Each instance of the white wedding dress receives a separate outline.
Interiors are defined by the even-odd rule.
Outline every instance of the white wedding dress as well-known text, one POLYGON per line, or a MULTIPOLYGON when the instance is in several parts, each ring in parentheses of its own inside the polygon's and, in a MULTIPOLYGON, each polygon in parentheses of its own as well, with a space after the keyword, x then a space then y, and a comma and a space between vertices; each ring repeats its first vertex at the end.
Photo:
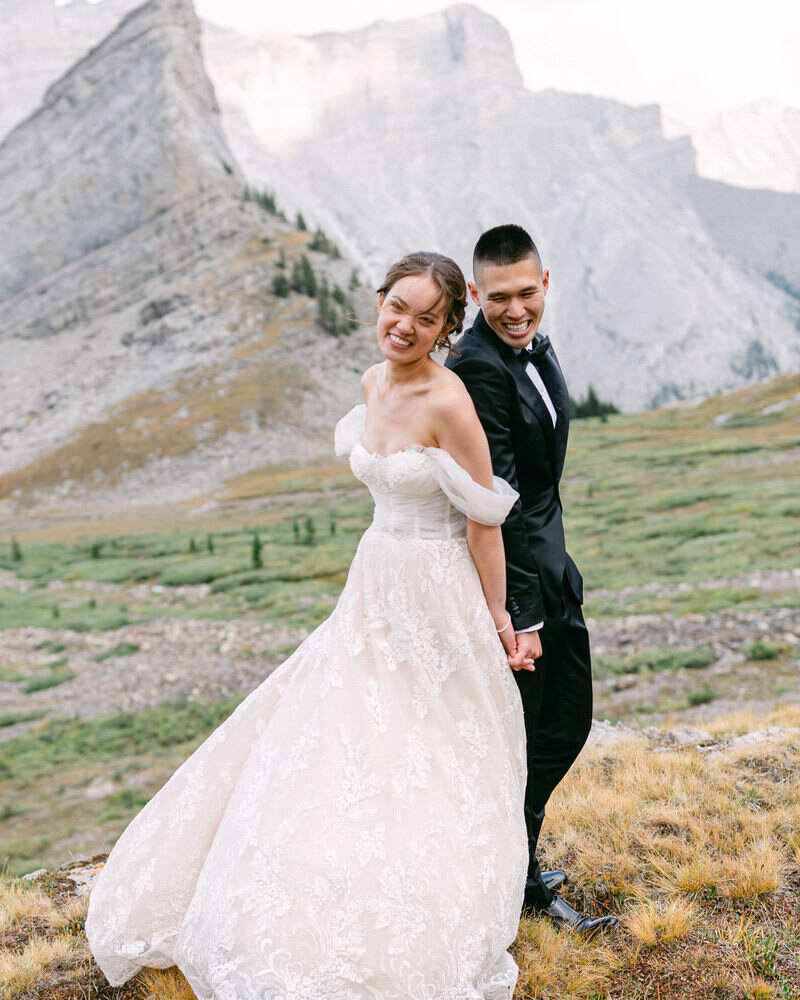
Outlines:
POLYGON ((375 497, 374 521, 362 537, 335 610, 185 762, 121 835, 92 891, 85 932, 97 962, 114 986, 129 980, 141 967, 179 966, 200 1000, 509 1000, 519 972, 507 949, 517 933, 526 875, 527 843, 524 819, 525 735, 519 693, 494 627, 466 541, 466 515, 481 523, 501 524, 517 495, 503 480, 495 480, 495 491, 479 486, 444 450, 412 446, 386 457, 368 453, 361 443, 366 408, 361 404, 336 425, 336 448, 375 497))

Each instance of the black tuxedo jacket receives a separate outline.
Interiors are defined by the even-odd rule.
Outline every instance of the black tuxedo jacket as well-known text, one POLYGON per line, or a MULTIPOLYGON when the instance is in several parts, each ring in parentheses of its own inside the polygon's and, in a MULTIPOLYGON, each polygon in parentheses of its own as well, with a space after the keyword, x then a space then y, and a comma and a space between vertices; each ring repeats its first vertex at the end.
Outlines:
MULTIPOLYGON (((566 453, 569 421, 569 399, 566 384, 551 344, 535 363, 557 412, 556 428, 545 403, 513 350, 496 336, 479 311, 473 326, 455 346, 446 364, 461 377, 472 398, 489 443, 494 474, 504 479, 521 495, 502 526, 507 572, 507 606, 516 629, 526 628, 563 611, 564 587, 568 587, 579 604, 583 602, 583 582, 577 567, 565 550, 559 483, 566 453)), ((538 333, 531 346, 535 347, 544 339, 538 333)))

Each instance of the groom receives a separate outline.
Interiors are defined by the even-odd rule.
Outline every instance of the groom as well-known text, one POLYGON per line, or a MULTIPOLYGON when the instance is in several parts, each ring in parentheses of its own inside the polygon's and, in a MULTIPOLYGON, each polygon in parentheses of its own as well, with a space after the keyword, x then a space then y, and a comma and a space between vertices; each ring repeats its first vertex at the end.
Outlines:
POLYGON ((521 494, 502 527, 507 569, 507 605, 516 633, 519 663, 526 657, 536 659, 535 671, 516 669, 526 725, 528 778, 524 804, 530 856, 523 911, 546 913, 557 922, 589 935, 618 925, 615 915, 591 919, 571 908, 556 892, 567 876, 562 871, 542 872, 535 853, 548 799, 579 754, 587 738, 592 722, 592 694, 589 640, 581 609, 583 594, 582 576, 565 549, 559 482, 566 452, 569 420, 569 399, 565 381, 549 339, 537 333, 550 280, 534 243, 524 228, 505 224, 486 231, 477 242, 473 257, 474 283, 469 283, 470 295, 481 311, 446 363, 461 377, 471 396, 489 442, 494 471, 521 494))

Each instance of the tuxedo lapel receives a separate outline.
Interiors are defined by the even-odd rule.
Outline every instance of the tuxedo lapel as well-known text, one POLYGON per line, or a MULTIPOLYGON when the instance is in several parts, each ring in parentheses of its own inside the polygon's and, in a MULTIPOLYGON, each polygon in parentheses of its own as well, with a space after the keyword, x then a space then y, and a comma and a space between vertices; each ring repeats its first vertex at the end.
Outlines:
POLYGON ((554 469, 557 482, 561 475, 566 453, 569 424, 569 397, 565 380, 554 352, 551 345, 537 363, 537 368, 547 390, 556 411, 557 417, 556 426, 553 430, 554 460, 554 469))
MULTIPOLYGON (((558 466, 554 429, 550 413, 542 397, 526 372, 525 367, 520 363, 514 350, 506 344, 491 330, 480 311, 476 318, 474 325, 485 339, 494 346, 511 373, 517 386, 522 401, 538 420, 545 439, 554 473, 558 466)), ((557 424, 563 419, 560 409, 556 406, 557 424)), ((563 456, 560 463, 563 465, 563 456)))

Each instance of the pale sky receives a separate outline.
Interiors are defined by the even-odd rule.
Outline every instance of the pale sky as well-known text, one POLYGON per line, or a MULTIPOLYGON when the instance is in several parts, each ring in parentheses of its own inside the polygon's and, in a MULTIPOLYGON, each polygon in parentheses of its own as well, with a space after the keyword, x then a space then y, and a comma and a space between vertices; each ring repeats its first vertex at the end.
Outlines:
MULTIPOLYGON (((800 4, 795 0, 626 0, 486 0, 476 5, 498 18, 510 32, 526 85, 533 89, 551 87, 615 98, 633 104, 660 102, 670 117, 695 125, 718 111, 764 97, 800 107, 800 71, 797 67, 800 48, 800 4)), ((350 30, 380 19, 398 20, 442 9, 448 4, 431 0, 406 0, 401 4, 380 0, 297 0, 287 3, 244 0, 194 0, 199 16, 246 31, 310 34, 318 32, 350 30)))

